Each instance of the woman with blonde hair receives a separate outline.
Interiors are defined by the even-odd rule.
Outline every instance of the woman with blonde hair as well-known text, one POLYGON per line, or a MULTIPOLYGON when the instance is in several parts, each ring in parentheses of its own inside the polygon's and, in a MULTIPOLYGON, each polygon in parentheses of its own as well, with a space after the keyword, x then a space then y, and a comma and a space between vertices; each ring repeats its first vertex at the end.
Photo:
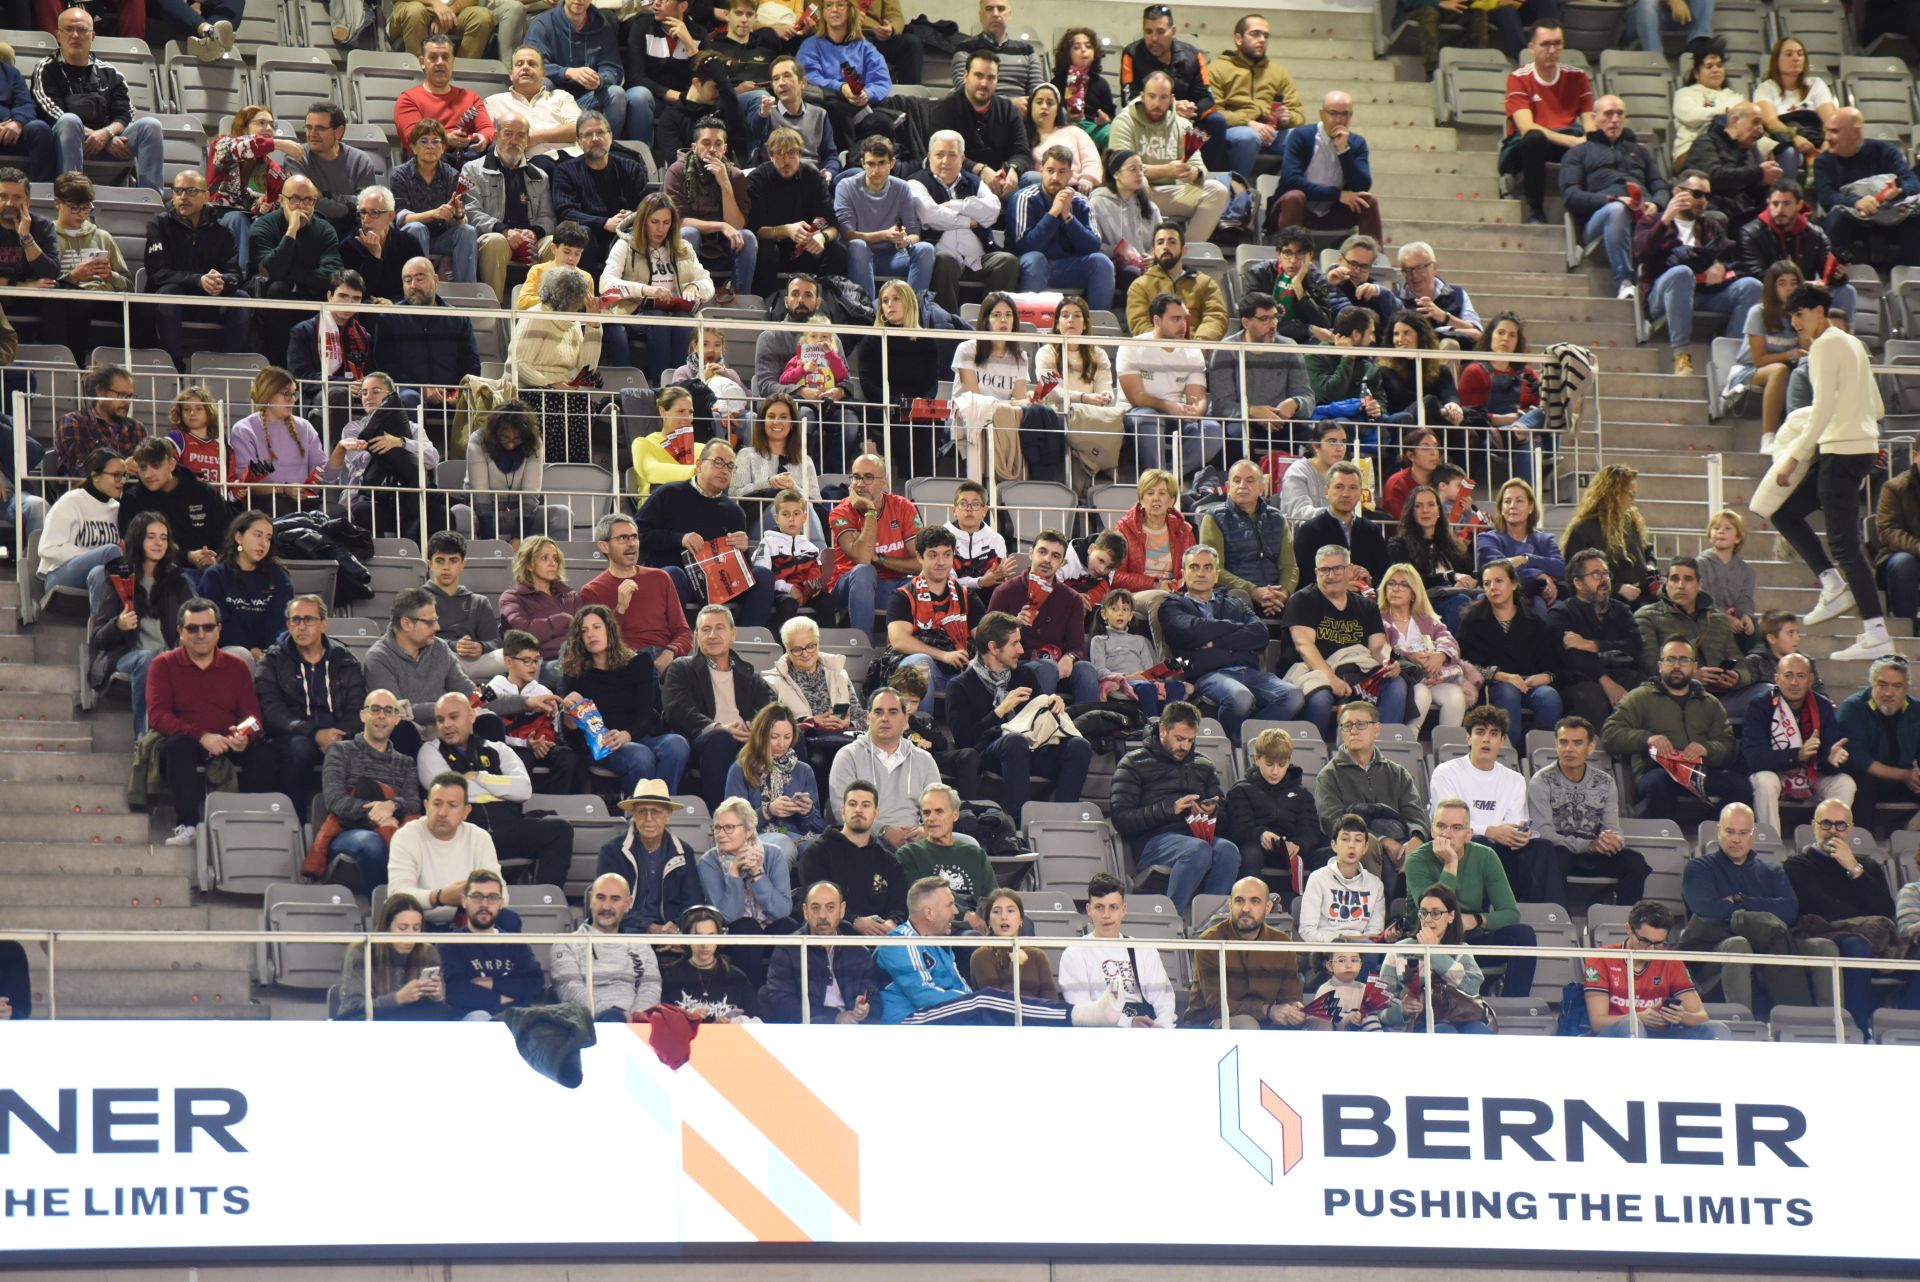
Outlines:
POLYGON ((762 832, 783 834, 789 843, 789 857, 796 857, 799 844, 824 832, 828 825, 817 775, 800 750, 799 722, 790 708, 778 701, 763 707, 750 724, 748 736, 728 774, 724 789, 730 798, 743 799, 757 817, 757 826, 762 832))
POLYGON ((1655 574, 1650 536, 1643 516, 1636 508, 1638 471, 1622 464, 1604 465, 1592 478, 1578 505, 1562 544, 1570 555, 1592 547, 1606 557, 1615 596, 1631 604, 1644 597, 1655 574))
POLYGON ((1478 698, 1478 679, 1468 689, 1468 669, 1461 663, 1458 643, 1431 605, 1417 568, 1403 561, 1388 568, 1377 587, 1380 613, 1394 655, 1406 666, 1412 687, 1415 716, 1410 723, 1418 727, 1430 709, 1438 707, 1438 725, 1460 726, 1468 704, 1478 698))
POLYGON ((1136 593, 1136 606, 1143 615, 1149 611, 1137 598, 1141 591, 1170 590, 1180 582, 1182 557, 1198 538, 1192 525, 1176 509, 1178 481, 1170 471, 1154 468, 1142 472, 1136 485, 1137 504, 1115 524, 1114 530, 1127 541, 1127 555, 1113 570, 1113 585, 1136 593))
POLYGON ((921 328, 923 319, 919 298, 905 280, 893 279, 880 284, 872 330, 856 341, 855 360, 869 388, 879 388, 884 369, 888 400, 895 408, 891 430, 895 444, 888 453, 896 453, 904 439, 904 457, 893 460, 903 474, 924 475, 932 471, 938 448, 938 424, 923 419, 913 420, 908 412, 916 400, 937 400, 939 382, 950 374, 950 368, 940 360, 940 344, 932 338, 893 335, 889 330, 921 328))
POLYGON ((551 661, 559 658, 574 617, 582 605, 579 593, 570 587, 565 578, 564 555, 556 542, 546 535, 531 535, 521 540, 512 562, 513 585, 502 594, 498 612, 502 630, 516 628, 530 633, 539 644, 543 660, 551 661))
MULTIPOLYGON (((628 226, 628 233, 612 245, 598 285, 603 296, 618 295, 617 310, 627 313, 686 314, 715 297, 712 277, 682 233, 680 211, 664 194, 656 192, 643 198, 628 226)), ((657 385, 662 373, 685 361, 692 330, 683 327, 645 326, 634 330, 646 344, 646 372, 657 385)), ((628 364, 630 336, 624 334, 608 342, 610 364, 628 364)))
POLYGON ((252 501, 278 506, 274 500, 285 500, 287 507, 298 507, 307 497, 309 487, 318 481, 327 459, 318 434, 307 420, 293 413, 299 390, 291 372, 278 366, 265 366, 256 373, 251 384, 251 399, 256 411, 235 424, 228 439, 231 479, 250 493, 252 501))
MULTIPOLYGON (((1089 343, 1041 344, 1034 360, 1036 376, 1043 384, 1052 375, 1060 380, 1046 400, 1065 417, 1072 475, 1070 483, 1076 493, 1084 493, 1100 474, 1118 467, 1125 409, 1119 402, 1109 349, 1089 343)), ((1092 333, 1092 308, 1083 296, 1064 296, 1056 311, 1051 333, 1067 340, 1092 333)))

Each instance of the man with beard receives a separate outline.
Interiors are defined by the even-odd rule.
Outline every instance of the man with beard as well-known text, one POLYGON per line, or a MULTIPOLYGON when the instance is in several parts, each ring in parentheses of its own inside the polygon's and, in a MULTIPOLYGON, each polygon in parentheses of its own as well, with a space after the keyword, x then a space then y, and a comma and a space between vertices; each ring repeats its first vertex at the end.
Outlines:
POLYGON ((795 273, 846 275, 847 255, 819 169, 804 158, 804 139, 793 128, 777 128, 766 142, 768 161, 748 173, 748 201, 761 247, 752 289, 760 294, 768 293, 779 276, 795 273))
MULTIPOLYGON (((829 429, 819 464, 823 470, 834 470, 855 446, 862 426, 857 415, 848 413, 845 402, 866 400, 858 377, 850 377, 823 391, 807 386, 795 387, 781 383, 781 375, 799 349, 800 332, 790 329, 762 331, 756 342, 752 392, 759 399, 781 392, 796 396, 807 440, 817 439, 815 425, 824 422, 829 429)), ((786 320, 798 324, 810 322, 821 306, 820 284, 815 276, 800 272, 789 279, 785 293, 786 320)), ((852 626, 864 628, 866 621, 856 617, 852 626)))
POLYGON ((1601 745, 1610 754, 1628 759, 1629 777, 1647 814, 1670 818, 1681 799, 1692 796, 1667 769, 1649 758, 1649 748, 1664 754, 1678 753, 1699 768, 1697 787, 1716 805, 1734 801, 1750 804, 1754 795, 1747 775, 1736 768, 1739 750, 1723 706, 1695 679, 1696 663, 1693 647, 1684 640, 1669 640, 1661 649, 1657 676, 1624 696, 1602 728, 1601 745))
POLYGON ((957 90, 935 103, 927 120, 931 130, 956 132, 962 139, 967 171, 979 180, 997 200, 1016 190, 1030 153, 1021 111, 1007 98, 998 95, 1000 56, 990 49, 978 48, 968 51, 964 78, 957 90))
MULTIPOLYGON (((449 306, 437 297, 437 277, 432 260, 422 256, 408 260, 402 271, 404 295, 401 306, 420 310, 416 315, 384 317, 378 332, 375 365, 380 369, 401 372, 408 382, 419 387, 422 400, 430 410, 452 406, 458 395, 461 378, 481 373, 473 324, 468 318, 433 314, 449 306)), ((429 432, 435 420, 430 411, 429 432)))
MULTIPOLYGON (((0 168, 0 285, 52 287, 60 273, 59 255, 52 221, 31 212, 29 183, 26 175, 16 168, 0 168)), ((16 315, 31 311, 19 300, 8 300, 16 315)))
POLYGON ((879 791, 873 783, 858 778, 845 785, 841 809, 842 827, 828 830, 808 845, 800 856, 798 881, 803 885, 826 881, 843 888, 853 930, 860 935, 875 936, 887 934, 906 918, 906 881, 897 859, 877 839, 876 826, 879 814, 879 791))
POLYGON ((545 988, 545 978, 533 949, 524 943, 502 941, 496 924, 507 901, 506 888, 498 872, 478 868, 466 879, 463 903, 466 914, 466 936, 450 935, 440 946, 448 1004, 471 1020, 492 1019, 507 1007, 537 1002, 545 988))
MULTIPOLYGON (((692 148, 670 163, 662 179, 662 191, 682 216, 681 233, 711 272, 729 278, 736 292, 747 292, 754 277, 759 240, 749 228, 751 205, 746 174, 728 160, 728 129, 722 117, 710 114, 695 124, 692 148)), ((730 300, 716 294, 717 305, 730 300)))
POLYGON ((1575 551, 1568 559, 1568 576, 1575 594, 1561 597, 1548 612, 1548 639, 1555 661, 1555 687, 1560 691, 1566 710, 1596 724, 1604 723, 1638 677, 1642 644, 1639 631, 1627 608, 1613 599, 1611 575, 1604 552, 1592 548, 1575 551))
POLYGON ((612 243, 624 232, 648 189, 647 165, 631 152, 612 149, 613 131, 604 113, 586 110, 577 121, 576 139, 582 153, 561 162, 552 173, 552 202, 559 219, 576 222, 588 229, 592 241, 578 265, 596 279, 604 268, 612 243))
POLYGON ((981 768, 1001 775, 1006 810, 1019 825, 1036 776, 1054 778, 1054 801, 1066 803, 1079 802, 1093 753, 1091 744, 1079 734, 1065 735, 1045 747, 1032 747, 1027 735, 1007 725, 1030 700, 1039 700, 1043 716, 1046 700, 1057 714, 1067 709, 1059 694, 1037 694, 1032 669, 1022 667, 1021 623, 1011 615, 990 610, 974 633, 975 659, 954 680, 947 690, 947 719, 957 748, 978 751, 981 768))
POLYGON ((661 970, 653 949, 641 936, 624 934, 623 926, 634 899, 623 877, 609 872, 596 878, 585 895, 588 918, 576 930, 583 942, 554 945, 551 956, 555 997, 559 1002, 590 1007, 596 1021, 621 1023, 659 1003, 661 992, 661 970), (589 994, 586 950, 592 947, 592 990, 589 994))
POLYGON ((1049 694, 1062 689, 1069 704, 1093 703, 1099 701, 1099 675, 1088 658, 1085 626, 1089 605, 1079 593, 1056 580, 1066 556, 1068 542, 1065 533, 1045 528, 1034 536, 1029 574, 1003 581, 994 589, 986 609, 1004 612, 1019 619, 1026 667, 1032 671, 1038 693, 1049 694), (1034 584, 1042 594, 1038 602, 1033 601, 1034 584))
POLYGON ((1183 916, 1196 893, 1227 894, 1241 863, 1236 845, 1215 835, 1224 789, 1211 759, 1194 752, 1200 721, 1198 709, 1183 700, 1169 703, 1148 734, 1145 745, 1126 754, 1115 769, 1109 815, 1115 830, 1133 847, 1139 868, 1165 868, 1168 878, 1167 893, 1183 916))
POLYGON ((1188 218, 1187 236, 1196 242, 1210 242, 1230 196, 1225 186, 1207 177, 1205 165, 1188 156, 1186 145, 1187 122, 1175 111, 1173 80, 1164 71, 1155 71, 1146 77, 1143 92, 1122 110, 1110 129, 1108 147, 1139 152, 1148 184, 1147 196, 1165 218, 1188 218))
POLYGON ((1150 328, 1150 305, 1162 293, 1173 293, 1187 308, 1190 320, 1189 338, 1204 341, 1219 341, 1226 332, 1228 314, 1222 290, 1212 276, 1190 269, 1185 263, 1187 236, 1171 222, 1155 229, 1152 248, 1153 265, 1130 285, 1127 298, 1127 322, 1130 333, 1143 334, 1150 328))
MULTIPOLYGON (((512 857, 531 860, 535 884, 558 885, 566 880, 572 857, 573 831, 567 820, 558 816, 529 817, 522 808, 532 795, 531 776, 516 752, 503 742, 476 735, 476 710, 469 696, 449 692, 434 704, 438 741, 424 743, 418 755, 418 772, 423 785, 445 773, 461 774, 468 782, 470 821, 494 837, 496 848, 506 848, 512 857)), ((487 725, 496 731, 501 727, 491 716, 487 725)))
MULTIPOLYGON (((1305 1022, 1298 954, 1276 950, 1232 949, 1226 954, 1226 1027, 1237 1029, 1301 1028, 1305 1022)), ((1246 943, 1291 941, 1291 934, 1265 924, 1273 902, 1267 884, 1257 876, 1247 876, 1232 884, 1226 915, 1196 936, 1205 941, 1225 940, 1246 943)), ((1210 957, 1202 957, 1194 967, 1188 1006, 1181 1023, 1191 1026, 1222 1027, 1220 968, 1210 957)))
POLYGON ((1101 250, 1099 239, 1090 224, 1090 205, 1072 186, 1074 160, 1070 148, 1055 144, 1040 157, 1041 183, 1020 189, 1007 203, 1010 243, 1020 257, 1022 291, 1037 291, 1057 287, 1081 287, 1089 306, 1098 311, 1109 310, 1113 297, 1114 260, 1101 250))
MULTIPOLYGON (((857 1024, 868 1020, 880 985, 871 949, 850 942, 808 944, 805 1004, 811 1023, 857 1024)), ((766 982, 759 992, 763 1017, 770 1022, 802 1023, 802 990, 800 952, 794 949, 774 949, 766 982)), ((807 936, 838 940, 858 934, 845 920, 846 902, 838 886, 828 880, 810 885, 803 902, 807 936)))
POLYGON ((537 243, 557 226, 547 173, 530 163, 531 127, 526 117, 511 111, 496 118, 496 140, 487 154, 464 165, 461 179, 473 188, 465 203, 465 221, 477 231, 478 280, 490 286, 503 307, 509 306, 506 282, 510 263, 532 264, 537 243))
POLYGON ((920 217, 923 233, 934 238, 935 256, 931 288, 937 302, 956 315, 960 309, 959 286, 963 278, 978 282, 987 292, 1010 292, 1018 286, 1020 267, 1018 257, 996 247, 990 232, 1002 215, 1000 201, 975 173, 968 172, 964 138, 955 130, 938 130, 930 136, 925 166, 908 177, 908 187, 920 217))

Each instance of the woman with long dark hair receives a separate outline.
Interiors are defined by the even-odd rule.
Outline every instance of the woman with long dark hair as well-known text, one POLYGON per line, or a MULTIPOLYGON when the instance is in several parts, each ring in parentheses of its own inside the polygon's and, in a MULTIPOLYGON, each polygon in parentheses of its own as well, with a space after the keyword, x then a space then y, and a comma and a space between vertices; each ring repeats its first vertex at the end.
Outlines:
MULTIPOLYGON (((517 544, 527 532, 543 532, 548 524, 543 514, 544 448, 540 419, 526 402, 515 398, 500 404, 470 433, 466 454, 468 466, 467 487, 475 537, 485 539, 502 537, 517 544)), ((555 525, 562 525, 556 512, 555 525)))
POLYGON ((984 432, 993 431, 992 464, 1000 480, 1044 479, 1064 480, 1065 437, 1059 415, 1048 406, 1030 402, 1032 348, 1028 341, 1014 337, 1020 325, 1017 306, 1009 295, 995 291, 982 302, 979 323, 981 338, 964 341, 956 350, 953 367, 956 383, 952 404, 952 433, 972 478, 985 481, 984 432))
MULTIPOLYGON (((665 314, 698 306, 713 299, 715 289, 710 272, 701 263, 690 242, 681 235, 682 219, 677 205, 657 191, 643 198, 624 236, 612 245, 598 285, 602 294, 617 294, 621 300, 617 310, 625 312, 646 311, 665 314)), ((688 328, 650 326, 633 330, 645 341, 647 373, 657 386, 661 374, 685 360, 690 343, 688 328)), ((630 339, 625 326, 609 326, 603 343, 610 363, 626 363, 630 339)))
POLYGON ((1162 222, 1159 211, 1149 198, 1144 159, 1136 152, 1118 147, 1107 154, 1105 178, 1090 200, 1090 222, 1101 243, 1102 251, 1115 260, 1115 298, 1125 298, 1131 285, 1147 268, 1155 228, 1162 222))
MULTIPOLYGON (((1089 343, 1061 342, 1040 345, 1034 361, 1036 377, 1044 381, 1049 375, 1059 375, 1059 382, 1046 401, 1065 418, 1073 473, 1071 485, 1081 495, 1100 474, 1118 467, 1126 411, 1118 396, 1109 349, 1089 343)), ((1092 333, 1092 309, 1083 296, 1064 296, 1057 308, 1051 333, 1066 341, 1092 333)))
MULTIPOLYGON (((1447 947, 1450 951, 1429 953, 1425 960, 1431 967, 1435 1033, 1490 1035, 1492 1029, 1477 1001, 1484 977, 1473 955, 1463 949, 1464 935, 1456 893, 1441 883, 1423 890, 1415 907, 1417 932, 1412 942, 1447 947)), ((1426 986, 1420 975, 1421 958, 1389 953, 1380 971, 1381 982, 1392 992, 1397 992, 1400 1013, 1408 1031, 1424 1031, 1426 986)))
POLYGON ((1565 708, 1560 694, 1552 685, 1556 660, 1544 624, 1521 598, 1518 573, 1508 559, 1488 560, 1479 573, 1484 596, 1466 609, 1456 630, 1462 660, 1479 668, 1487 700, 1507 713, 1509 741, 1518 753, 1524 746, 1523 711, 1531 711, 1536 728, 1547 729, 1556 726, 1565 708))
POLYGON ((724 791, 730 797, 742 798, 754 809, 761 832, 784 834, 796 852, 800 844, 825 831, 828 825, 821 793, 814 770, 799 750, 799 726, 791 710, 779 701, 763 707, 750 724, 748 737, 727 776, 724 791))
MULTIPOLYGON (((454 1013, 446 1004, 437 948, 424 940, 350 945, 343 960, 336 1019, 365 1019, 370 955, 373 1019, 451 1019, 454 1013)), ((373 932, 420 936, 425 927, 424 908, 413 895, 399 891, 383 901, 373 932)))
POLYGON ((195 594, 164 515, 156 510, 134 514, 124 536, 125 555, 106 565, 106 592, 95 596, 95 607, 90 623, 89 682, 96 691, 103 690, 116 673, 130 677, 135 739, 147 729, 145 688, 147 667, 158 653, 178 647, 179 608, 195 594))
POLYGON ((664 779, 670 793, 677 792, 690 753, 686 738, 664 731, 659 714, 654 663, 626 646, 611 609, 598 604, 583 606, 574 616, 561 652, 562 706, 570 713, 565 721, 577 744, 585 745, 591 758, 620 773, 620 796, 628 796, 643 777, 664 779), (605 728, 598 732, 600 752, 595 754, 588 732, 575 711, 583 699, 592 701, 605 728))
POLYGON ((1422 586, 1449 630, 1457 630, 1461 616, 1474 597, 1478 585, 1474 575, 1473 553, 1455 536, 1434 487, 1423 485, 1414 488, 1403 509, 1397 535, 1388 546, 1388 561, 1408 564, 1421 579, 1422 586))
POLYGON ((224 647, 248 650, 256 663, 283 630, 286 607, 293 597, 292 579, 273 551, 274 525, 266 513, 249 509, 234 517, 227 529, 220 558, 202 574, 199 593, 220 607, 221 640, 224 647))
POLYGON ((1483 328, 1477 350, 1490 354, 1490 359, 1470 363, 1460 372, 1458 397, 1469 425, 1485 425, 1486 433, 1467 433, 1469 467, 1482 484, 1490 483, 1496 469, 1508 477, 1532 478, 1531 436, 1544 422, 1538 367, 1500 359, 1527 351, 1524 329, 1517 314, 1502 312, 1483 328))

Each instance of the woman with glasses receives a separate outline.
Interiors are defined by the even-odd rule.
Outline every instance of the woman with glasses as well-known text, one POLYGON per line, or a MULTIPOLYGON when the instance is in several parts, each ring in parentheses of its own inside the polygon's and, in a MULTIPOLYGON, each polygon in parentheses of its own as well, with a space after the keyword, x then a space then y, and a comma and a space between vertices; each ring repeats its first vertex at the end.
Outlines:
MULTIPOLYGON (((729 796, 715 809, 712 820, 713 844, 697 861, 705 899, 717 908, 729 934, 793 934, 799 925, 792 915, 791 871, 795 858, 791 840, 780 833, 760 830, 753 804, 740 796, 729 796)), ((765 979, 766 959, 761 950, 737 950, 732 956, 757 988, 765 979)))
POLYGON ((727 775, 724 789, 731 798, 744 799, 756 814, 756 823, 766 840, 786 846, 789 863, 796 861, 799 844, 823 833, 828 826, 816 773, 799 751, 798 721, 790 709, 778 702, 766 706, 752 719, 747 740, 727 775))
POLYGON ((84 461, 86 479, 81 485, 65 492, 48 510, 40 529, 38 572, 45 588, 85 589, 92 569, 113 562, 121 553, 119 518, 120 500, 130 473, 130 463, 116 451, 102 446, 89 451, 84 461))
POLYGON ((412 156, 392 170, 387 182, 399 211, 397 225, 420 245, 419 254, 429 257, 447 255, 453 259, 453 281, 473 284, 477 279, 477 232, 465 219, 465 200, 459 193, 457 166, 447 162, 447 129, 436 119, 424 119, 412 126, 405 139, 412 156))
POLYGON ((255 664, 283 631, 287 604, 293 599, 293 581, 273 551, 274 525, 267 513, 248 509, 235 517, 226 530, 221 557, 202 574, 199 593, 219 605, 222 647, 234 652, 246 652, 255 664))
POLYGON ((784 652, 767 673, 768 683, 777 700, 792 714, 806 741, 806 750, 817 775, 824 777, 834 755, 865 729, 865 706, 857 696, 843 655, 822 652, 818 625, 810 618, 798 615, 781 626, 780 637, 784 652))
MULTIPOLYGON (((413 1020, 450 1019, 454 1014, 445 1002, 445 990, 437 948, 426 941, 409 939, 398 943, 359 943, 349 946, 343 959, 336 1020, 365 1019, 370 964, 374 1020, 408 1019, 413 1020)), ((426 929, 422 904, 409 893, 392 894, 382 903, 373 932, 418 936, 426 929)))
POLYGON ((77 352, 90 349, 95 320, 110 321, 117 330, 120 310, 116 305, 81 302, 80 298, 130 290, 133 277, 114 238, 90 219, 94 204, 94 184, 82 173, 63 173, 53 183, 56 205, 54 227, 59 274, 54 283, 65 292, 57 304, 41 309, 42 341, 62 344, 77 352))
POLYGON ((1126 298, 1132 283, 1145 273, 1155 230, 1162 220, 1158 207, 1150 199, 1143 158, 1135 151, 1117 147, 1107 154, 1105 180, 1089 201, 1091 225, 1099 237, 1102 251, 1115 260, 1115 298, 1126 298))
POLYGON ((95 691, 103 691, 115 674, 130 678, 135 740, 147 730, 146 671, 156 654, 179 647, 179 608, 195 595, 163 513, 149 510, 132 516, 124 537, 127 554, 108 563, 105 572, 108 590, 94 595, 95 608, 90 623, 89 680, 95 691))
POLYGON ((1534 725, 1544 730, 1556 726, 1564 710, 1560 692, 1552 686, 1556 664, 1549 637, 1542 619, 1521 602, 1518 574, 1508 560, 1489 560, 1481 569, 1482 598, 1465 609, 1457 632, 1461 658, 1479 669, 1488 702, 1507 712, 1509 741, 1518 753, 1524 744, 1522 710, 1531 711, 1534 725))
MULTIPOLYGON (((1466 670, 1460 662, 1458 643, 1431 603, 1416 568, 1403 562, 1390 566, 1377 587, 1382 622, 1393 651, 1405 670, 1413 691, 1414 726, 1422 725, 1430 708, 1438 707, 1438 725, 1460 726, 1470 699, 1466 670)), ((1472 695, 1477 697, 1477 674, 1472 683, 1472 695)))
POLYGON ((287 173, 288 156, 295 165, 304 162, 305 152, 299 141, 277 138, 274 114, 261 104, 247 104, 233 115, 226 133, 215 138, 209 146, 207 165, 210 207, 235 238, 242 277, 250 274, 249 234, 252 218, 276 208, 287 173))
POLYGON ((1473 955, 1460 947, 1464 941, 1459 902, 1448 886, 1436 884, 1421 892, 1416 909, 1416 931, 1412 942, 1450 948, 1424 957, 1388 953, 1380 969, 1380 981, 1398 1000, 1389 1010, 1387 1023, 1395 1022, 1395 1015, 1408 1031, 1419 1032, 1426 1030, 1426 986, 1419 969, 1424 961, 1432 970, 1433 1032, 1453 1034, 1489 1034, 1493 1031, 1478 997, 1484 977, 1473 955))
POLYGON ((620 795, 629 796, 641 778, 664 779, 670 793, 677 793, 689 756, 688 740, 679 734, 665 732, 658 708, 655 663, 626 646, 612 612, 605 605, 586 605, 574 615, 561 653, 562 705, 571 714, 563 720, 572 741, 586 748, 589 758, 620 775, 620 795), (592 701, 605 728, 597 733, 597 747, 576 710, 583 699, 592 701))

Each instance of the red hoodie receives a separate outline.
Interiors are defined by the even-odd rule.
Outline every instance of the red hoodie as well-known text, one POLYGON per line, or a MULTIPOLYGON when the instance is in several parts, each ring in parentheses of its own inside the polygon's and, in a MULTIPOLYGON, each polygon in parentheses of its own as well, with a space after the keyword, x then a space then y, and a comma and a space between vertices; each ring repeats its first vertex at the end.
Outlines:
MULTIPOLYGON (((1113 528, 1128 542, 1127 557, 1116 567, 1113 579, 1114 586, 1134 592, 1154 589, 1159 585, 1145 571, 1146 540, 1144 511, 1138 502, 1113 528)), ((1198 540, 1193 528, 1177 510, 1170 510, 1167 516, 1173 587, 1177 589, 1182 581, 1181 562, 1184 552, 1198 540)))

